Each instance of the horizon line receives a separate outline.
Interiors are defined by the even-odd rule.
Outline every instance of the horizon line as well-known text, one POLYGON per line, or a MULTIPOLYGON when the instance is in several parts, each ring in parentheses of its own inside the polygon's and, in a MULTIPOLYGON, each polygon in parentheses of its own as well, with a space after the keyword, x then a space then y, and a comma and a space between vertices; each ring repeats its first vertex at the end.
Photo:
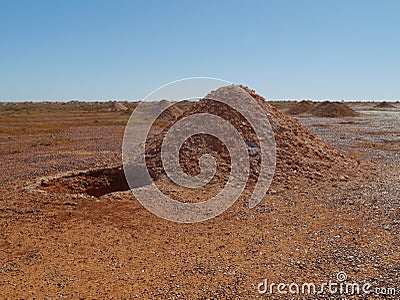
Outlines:
MULTIPOLYGON (((100 102, 140 102, 144 99, 135 99, 137 100, 129 99, 83 99, 85 100, 77 99, 60 100, 38 99, 33 100, 31 99, 28 100, 22 99, 20 100, 0 100, 0 103, 49 103, 47 102, 54 103, 58 103, 81 102, 87 102, 91 103, 100 102)), ((309 98, 295 99, 287 99, 282 98, 278 99, 264 99, 267 101, 282 101, 282 102, 286 101, 290 102, 306 101, 321 102, 325 101, 340 102, 400 102, 400 99, 332 99, 328 98, 322 99, 313 99, 309 98)))

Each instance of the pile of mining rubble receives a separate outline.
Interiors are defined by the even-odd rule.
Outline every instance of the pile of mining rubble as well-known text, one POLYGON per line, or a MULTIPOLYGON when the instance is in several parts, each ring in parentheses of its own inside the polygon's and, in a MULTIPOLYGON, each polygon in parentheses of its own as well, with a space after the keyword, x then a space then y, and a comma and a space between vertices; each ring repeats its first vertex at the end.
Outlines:
MULTIPOLYGON (((254 91, 244 86, 235 86, 241 88, 257 101, 261 109, 265 112, 273 131, 276 144, 276 166, 271 189, 278 190, 283 188, 288 189, 298 186, 308 187, 318 183, 332 184, 339 180, 347 180, 352 176, 360 173, 359 161, 348 158, 312 133, 295 119, 282 113, 265 101, 265 99, 254 91)), ((149 137, 146 142, 146 164, 151 176, 164 191, 178 198, 182 195, 186 195, 184 201, 193 201, 209 187, 211 192, 201 195, 209 197, 217 193, 226 183, 231 173, 231 157, 225 145, 218 138, 205 134, 199 134, 192 136, 183 143, 179 153, 179 164, 185 173, 194 176, 200 173, 199 160, 202 155, 210 154, 215 158, 217 166, 216 172, 211 182, 200 190, 183 188, 171 183, 166 175, 161 158, 161 146, 167 133, 175 122, 167 122, 162 130, 149 137)), ((175 110, 175 104, 166 109, 177 112, 173 116, 179 120, 189 116, 204 113, 214 114, 229 121, 241 135, 247 147, 250 164, 250 169, 247 188, 252 188, 259 175, 261 156, 259 140, 249 122, 239 113, 226 104, 213 100, 222 94, 228 99, 236 96, 228 94, 236 90, 229 87, 224 87, 212 92, 199 102, 185 104, 184 109, 175 110)), ((68 194, 74 194, 81 193, 99 197, 105 194, 129 189, 122 167, 111 168, 78 173, 42 181, 37 188, 50 192, 68 194)), ((172 117, 166 120, 172 121, 172 117)))
MULTIPOLYGON (((326 181, 334 181, 340 176, 348 177, 345 173, 350 170, 347 166, 353 162, 300 124, 297 120, 282 113, 267 103, 263 97, 246 87, 240 86, 254 98, 266 113, 274 133, 277 157, 275 174, 273 184, 289 186, 293 184, 293 180, 326 181)), ((213 95, 221 93, 228 93, 233 90, 228 87, 222 87, 207 96, 184 111, 179 119, 192 115, 202 113, 208 113, 216 115, 229 121, 242 136, 248 146, 251 170, 250 169, 249 183, 259 176, 260 164, 256 154, 259 145, 258 138, 250 125, 242 115, 225 104, 211 99, 213 95)), ((211 183, 218 183, 222 186, 226 183, 230 170, 230 156, 225 146, 217 138, 205 134, 192 136, 180 147, 180 155, 179 159, 180 165, 185 172, 193 176, 200 173, 199 158, 204 154, 211 154, 217 160, 217 171, 211 183)), ((163 131, 148 139, 146 145, 146 163, 153 180, 166 179, 161 158, 161 147, 163 139, 170 128, 166 127, 163 131)))
POLYGON ((109 111, 128 111, 128 107, 127 107, 123 104, 119 102, 112 102, 110 106, 108 108, 109 111))
POLYGON ((161 100, 158 105, 163 109, 163 111, 157 119, 158 120, 166 121, 168 122, 172 122, 176 120, 182 115, 183 111, 175 105, 171 105, 171 103, 167 100, 161 100))
POLYGON ((318 117, 329 117, 333 118, 340 117, 352 117, 360 115, 354 110, 343 103, 337 102, 324 101, 308 111, 308 114, 318 117))
POLYGON ((385 102, 382 102, 378 104, 375 106, 373 107, 378 108, 396 108, 396 106, 390 103, 383 101, 385 102))
POLYGON ((306 113, 312 109, 314 108, 314 103, 311 101, 307 100, 303 100, 299 102, 297 102, 292 106, 291 106, 287 112, 288 114, 293 115, 298 115, 306 113))

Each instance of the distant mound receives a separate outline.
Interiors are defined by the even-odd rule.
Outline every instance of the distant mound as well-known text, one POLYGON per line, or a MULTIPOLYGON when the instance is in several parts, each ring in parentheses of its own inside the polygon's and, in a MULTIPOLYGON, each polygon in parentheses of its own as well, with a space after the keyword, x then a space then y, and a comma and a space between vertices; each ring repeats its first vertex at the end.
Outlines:
POLYGON ((343 103, 337 102, 336 102, 325 101, 317 105, 309 111, 307 112, 310 114, 317 117, 329 117, 333 118, 338 117, 352 117, 360 115, 354 110, 343 103))
POLYGON ((171 105, 171 103, 167 100, 161 100, 159 103, 159 104, 163 110, 163 111, 157 119, 158 120, 172 122, 178 119, 178 117, 182 115, 183 111, 175 105, 171 105))
POLYGON ((389 103, 385 101, 383 102, 381 102, 375 106, 373 107, 378 108, 396 108, 396 106, 391 103, 389 103))
POLYGON ((288 114, 293 115, 299 115, 307 112, 314 108, 314 104, 312 101, 306 100, 302 100, 301 102, 297 102, 293 105, 291 107, 287 112, 288 114))
POLYGON ((108 108, 109 111, 127 111, 128 109, 128 107, 127 107, 121 103, 117 102, 112 102, 110 106, 108 108))
POLYGON ((179 102, 178 102, 174 105, 183 111, 187 111, 190 107, 192 107, 195 102, 194 101, 184 100, 179 102))

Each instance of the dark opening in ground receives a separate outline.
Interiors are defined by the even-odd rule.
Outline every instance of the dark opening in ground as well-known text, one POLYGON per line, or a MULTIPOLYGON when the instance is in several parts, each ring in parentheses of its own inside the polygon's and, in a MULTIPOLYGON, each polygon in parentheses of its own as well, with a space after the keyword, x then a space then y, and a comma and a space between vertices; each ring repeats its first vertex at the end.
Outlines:
POLYGON ((122 167, 116 167, 114 168, 108 168, 97 170, 92 170, 71 175, 67 175, 62 177, 54 178, 47 180, 42 180, 38 188, 39 189, 49 192, 65 194, 86 194, 97 197, 110 193, 120 191, 126 191, 130 189, 125 177, 124 171, 122 167))

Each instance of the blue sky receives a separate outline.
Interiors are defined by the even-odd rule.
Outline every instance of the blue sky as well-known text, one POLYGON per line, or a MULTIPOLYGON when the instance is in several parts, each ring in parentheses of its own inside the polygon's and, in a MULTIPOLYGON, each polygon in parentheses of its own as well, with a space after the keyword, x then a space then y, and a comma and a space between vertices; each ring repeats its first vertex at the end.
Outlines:
POLYGON ((333 1, 314 0, 238 1, 128 1, 74 0, 0 0, 0 100, 49 100, 140 99, 156 88, 171 81, 194 76, 214 77, 250 86, 269 99, 400 99, 400 1, 337 0, 333 1))

